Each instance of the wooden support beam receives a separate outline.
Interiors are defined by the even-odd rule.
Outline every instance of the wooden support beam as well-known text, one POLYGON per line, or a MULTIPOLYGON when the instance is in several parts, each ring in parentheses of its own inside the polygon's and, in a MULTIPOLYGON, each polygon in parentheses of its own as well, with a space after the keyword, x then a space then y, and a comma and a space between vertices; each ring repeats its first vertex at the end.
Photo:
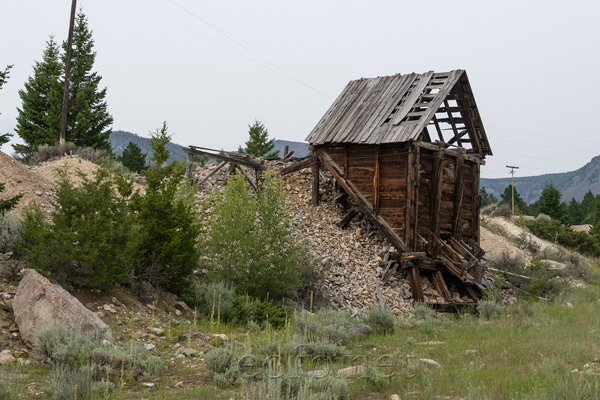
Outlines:
POLYGON ((225 161, 223 161, 212 171, 199 182, 198 182, 197 186, 201 186, 203 184, 211 177, 215 174, 222 168, 229 163, 225 161))
POLYGON ((236 157, 224 156, 220 154, 215 154, 196 148, 190 148, 182 147, 183 151, 184 151, 188 154, 192 154, 220 160, 225 161, 236 164, 247 166, 253 168, 258 168, 262 170, 267 170, 266 166, 262 165, 260 160, 254 158, 238 156, 236 154, 236 157))
POLYGON ((462 207, 465 187, 464 182, 464 158, 460 157, 457 160, 455 179, 454 204, 453 215, 452 235, 458 240, 462 240, 462 207))
POLYGON ((287 159, 291 158, 291 157, 295 152, 296 151, 292 151, 288 153, 283 157, 283 160, 287 160, 287 159))
MULTIPOLYGON (((247 172, 242 168, 238 166, 238 168, 242 173, 250 185, 255 191, 259 189, 258 188, 257 183, 255 183, 247 172)), ((255 170, 258 174, 259 169, 255 170)))
POLYGON ((413 204, 412 208, 413 212, 412 221, 412 247, 415 252, 419 250, 419 200, 420 193, 421 173, 420 174, 421 160, 420 147, 415 145, 415 158, 413 176, 413 204))
POLYGON ((190 183, 192 182, 193 178, 193 154, 188 153, 187 155, 186 170, 186 175, 190 183))
POLYGON ((408 148, 407 164, 406 173, 406 188, 405 211, 404 236, 404 241, 407 246, 407 251, 412 251, 416 250, 412 247, 411 234, 411 220, 412 206, 413 184, 413 168, 412 168, 414 161, 413 146, 409 145, 408 148))
POLYGON ((373 224, 391 243, 398 251, 403 252, 407 249, 404 242, 387 222, 380 216, 373 215, 373 208, 360 192, 353 184, 342 177, 342 173, 340 168, 325 151, 317 148, 316 152, 319 159, 334 178, 352 199, 356 205, 369 219, 373 224))
POLYGON ((436 289, 438 293, 444 297, 446 301, 451 302, 453 301, 452 298, 451 294, 448 288, 441 272, 438 270, 432 274, 432 280, 436 289))
POLYGON ((377 146, 375 161, 375 166, 373 182, 373 187, 374 199, 373 203, 374 209, 374 214, 377 215, 379 211, 380 203, 380 167, 379 162, 380 150, 380 146, 377 146))
MULTIPOLYGON (((473 194, 472 217, 471 224, 472 228, 472 232, 471 237, 475 242, 478 248, 480 241, 480 210, 481 206, 480 185, 480 167, 477 163, 472 165, 473 175, 473 194)), ((475 246, 471 246, 475 249, 475 246)))
POLYGON ((298 171, 302 169, 307 168, 312 166, 317 162, 317 158, 313 156, 301 161, 295 163, 287 167, 280 169, 276 174, 283 175, 298 171))
MULTIPOLYGON (((433 157, 432 186, 432 194, 430 214, 430 230, 432 234, 437 237, 440 237, 441 211, 441 200, 443 189, 443 162, 444 154, 441 150, 435 152, 433 157)), ((434 241, 430 240, 430 245, 432 245, 434 241)))
POLYGON ((340 228, 344 228, 358 213, 358 209, 354 208, 348 212, 336 225, 340 228))
POLYGON ((312 166, 312 205, 316 207, 317 206, 319 205, 319 180, 320 176, 319 171, 320 168, 319 161, 312 166))
POLYGON ((409 265, 408 270, 409 283, 411 290, 412 297, 415 301, 424 302, 424 297, 423 293, 421 280, 418 268, 409 265))

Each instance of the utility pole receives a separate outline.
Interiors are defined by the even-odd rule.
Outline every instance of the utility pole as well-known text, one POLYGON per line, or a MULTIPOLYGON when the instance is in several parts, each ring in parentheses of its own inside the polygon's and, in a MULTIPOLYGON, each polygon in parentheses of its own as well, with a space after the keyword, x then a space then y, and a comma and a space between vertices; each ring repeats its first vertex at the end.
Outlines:
POLYGON ((63 99, 62 107, 61 124, 60 136, 59 141, 60 145, 64 145, 66 141, 66 130, 67 118, 68 102, 70 81, 71 67, 72 44, 73 40, 74 22, 76 10, 76 0, 72 0, 72 4, 70 24, 67 44, 67 48, 65 70, 65 77, 63 99))
POLYGON ((511 168, 511 171, 509 172, 512 176, 512 185, 511 183, 512 189, 512 213, 514 216, 514 193, 515 189, 514 184, 514 170, 520 168, 516 166, 508 166, 508 165, 505 167, 510 168, 511 168))

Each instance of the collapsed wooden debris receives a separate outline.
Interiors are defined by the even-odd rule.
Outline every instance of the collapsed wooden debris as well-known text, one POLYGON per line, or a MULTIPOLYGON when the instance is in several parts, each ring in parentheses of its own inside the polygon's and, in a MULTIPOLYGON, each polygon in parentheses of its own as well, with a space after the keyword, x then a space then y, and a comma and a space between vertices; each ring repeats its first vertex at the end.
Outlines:
MULTIPOLYGON (((384 285, 397 273, 407 274, 413 299, 446 311, 451 311, 469 304, 475 304, 490 287, 482 260, 485 253, 479 246, 480 237, 479 214, 479 175, 486 156, 492 154, 465 70, 456 70, 452 72, 399 75, 354 81, 349 84, 306 139, 310 143, 311 155, 296 159, 286 150, 282 159, 288 164, 276 172, 283 176, 310 167, 312 171, 312 205, 319 205, 320 180, 324 169, 330 173, 343 193, 335 200, 344 203, 348 198, 352 206, 338 224, 341 229, 361 212, 396 249, 384 257, 382 277, 375 287, 380 303, 385 304, 380 285, 384 285), (436 289, 425 292, 421 281, 425 278, 436 289), (450 292, 449 283, 459 291, 450 292), (432 134, 437 134, 438 140, 432 140, 432 134)), ((226 164, 239 168, 254 188, 259 186, 260 176, 267 168, 265 160, 249 155, 190 146, 184 149, 188 155, 188 174, 191 180, 191 165, 194 154, 219 160, 222 164, 197 184, 202 184, 226 164), (255 171, 252 176, 242 167, 255 171)))

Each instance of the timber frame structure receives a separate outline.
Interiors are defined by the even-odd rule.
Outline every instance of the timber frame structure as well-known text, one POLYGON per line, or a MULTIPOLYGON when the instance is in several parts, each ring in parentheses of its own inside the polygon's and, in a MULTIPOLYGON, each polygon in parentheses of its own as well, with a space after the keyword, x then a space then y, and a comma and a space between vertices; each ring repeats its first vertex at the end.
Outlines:
POLYGON ((479 247, 480 237, 479 214, 479 175, 486 156, 492 154, 465 70, 455 70, 450 72, 398 75, 351 81, 305 140, 310 143, 314 156, 304 163, 313 167, 313 204, 318 205, 319 168, 327 169, 356 206, 340 224, 347 222, 359 211, 365 214, 398 251, 392 256, 382 277, 382 284, 397 268, 407 270, 413 298, 417 301, 427 301, 422 289, 421 276, 427 276, 435 286, 440 301, 431 301, 436 304, 457 305, 447 286, 448 281, 458 284, 464 294, 475 301, 481 298, 482 291, 489 288, 481 261, 484 251, 479 247))

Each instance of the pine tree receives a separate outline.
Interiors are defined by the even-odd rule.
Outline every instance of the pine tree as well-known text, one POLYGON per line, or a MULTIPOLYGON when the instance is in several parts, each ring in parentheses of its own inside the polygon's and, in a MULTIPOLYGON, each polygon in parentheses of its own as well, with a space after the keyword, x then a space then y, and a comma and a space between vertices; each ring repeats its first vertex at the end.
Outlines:
MULTIPOLYGON (((515 213, 517 209, 527 215, 529 208, 526 202, 522 199, 515 186, 514 193, 514 199, 515 213)), ((510 208, 512 205, 512 185, 509 185, 504 191, 501 195, 501 199, 500 204, 507 204, 510 208)))
POLYGON ((146 154, 142 153, 141 149, 134 142, 129 142, 128 146, 123 150, 122 155, 118 157, 118 161, 121 161, 125 167, 129 168, 132 171, 139 173, 145 169, 146 163, 146 154))
POLYGON ((25 84, 25 88, 19 91, 22 104, 18 111, 16 132, 26 144, 13 146, 16 152, 26 158, 31 152, 36 150, 38 146, 43 144, 54 145, 59 139, 63 84, 61 78, 64 69, 61 64, 58 44, 54 41, 54 37, 50 36, 43 53, 42 60, 34 64, 32 77, 31 75, 25 84))
POLYGON ((594 215, 594 211, 596 199, 590 189, 584 196, 581 203, 581 207, 583 216, 582 223, 585 224, 589 224, 593 223, 594 215))
POLYGON ((562 195, 560 191, 553 183, 548 183, 542 191, 539 201, 538 210, 541 213, 548 215, 553 219, 558 220, 564 223, 569 223, 570 217, 566 205, 560 201, 562 195))
MULTIPOLYGON (((110 145, 108 141, 111 131, 110 127, 113 122, 112 116, 108 113, 106 100, 107 88, 100 89, 101 76, 96 72, 92 72, 96 56, 92 34, 88 27, 87 17, 79 10, 74 27, 73 44, 71 63, 71 77, 69 95, 66 139, 81 147, 90 146, 88 147, 110 150, 110 145)), ((63 48, 66 49, 66 43, 63 43, 63 48)))
MULTIPOLYGON (((22 194, 16 196, 9 199, 4 200, 0 199, 0 216, 3 216, 5 212, 9 211, 16 206, 17 202, 24 195, 22 194)), ((7 66, 4 71, 0 71, 0 91, 6 82, 8 78, 10 69, 13 67, 11 66, 7 66)), ((7 143, 12 135, 7 133, 5 134, 0 134, 0 147, 5 143, 7 143)), ((0 193, 4 191, 5 185, 4 183, 0 183, 0 193)))
POLYGON ((252 154, 258 157, 270 158, 279 156, 279 151, 273 151, 274 145, 274 139, 268 139, 268 131, 264 125, 264 124, 257 120, 256 119, 253 125, 249 125, 249 140, 245 143, 246 147, 245 149, 240 146, 238 152, 243 153, 252 154))

